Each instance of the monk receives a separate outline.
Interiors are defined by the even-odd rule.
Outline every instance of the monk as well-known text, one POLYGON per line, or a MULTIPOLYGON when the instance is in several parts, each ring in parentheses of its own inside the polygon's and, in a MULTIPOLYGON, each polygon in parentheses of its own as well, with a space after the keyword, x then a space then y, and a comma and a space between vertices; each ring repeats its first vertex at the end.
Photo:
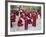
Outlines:
POLYGON ((16 17, 15 10, 12 10, 10 14, 11 26, 12 27, 13 27, 12 22, 15 22, 16 17))
POLYGON ((32 26, 36 27, 36 25, 37 15, 35 11, 33 11, 32 15, 32 19, 33 21, 32 26))

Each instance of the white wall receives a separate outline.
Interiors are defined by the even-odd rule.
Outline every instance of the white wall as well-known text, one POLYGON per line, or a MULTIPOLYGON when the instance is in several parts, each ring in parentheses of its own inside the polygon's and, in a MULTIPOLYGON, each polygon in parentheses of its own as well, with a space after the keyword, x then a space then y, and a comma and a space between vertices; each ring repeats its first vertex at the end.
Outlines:
MULTIPOLYGON (((0 0, 0 37, 3 37, 5 33, 5 0, 0 0)), ((45 35, 16 36, 16 37, 45 37, 46 36, 46 32, 45 32, 45 35)), ((19 0, 19 1, 33 1, 33 2, 45 2, 46 3, 45 1, 46 1, 46 0, 19 0)), ((46 15, 45 15, 45 24, 46 24, 46 15)), ((45 10, 46 10, 46 7, 45 7, 45 10)), ((45 5, 46 6, 46 4, 45 5)), ((46 13, 45 14, 46 14, 46 13)), ((45 25, 46 26, 46 25, 45 25)), ((46 27, 45 28, 46 28, 46 27)), ((12 36, 13 37, 13 36, 12 36)), ((14 37, 15 37, 15 36, 14 37)))
POLYGON ((0 0, 0 36, 2 36, 3 37, 5 32, 4 30, 5 28, 5 0, 0 0))

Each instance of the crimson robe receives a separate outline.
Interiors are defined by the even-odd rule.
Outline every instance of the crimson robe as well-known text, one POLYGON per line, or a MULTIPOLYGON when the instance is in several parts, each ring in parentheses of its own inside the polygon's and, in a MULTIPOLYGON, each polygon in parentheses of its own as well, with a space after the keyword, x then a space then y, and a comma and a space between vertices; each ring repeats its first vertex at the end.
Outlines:
POLYGON ((20 12, 20 16, 18 22, 18 27, 23 26, 21 18, 23 18, 24 14, 23 16, 23 12, 20 12))
POLYGON ((18 27, 23 26, 22 21, 19 17, 18 26, 18 27))
POLYGON ((15 10, 12 10, 11 12, 11 16, 10 17, 12 22, 15 22, 16 17, 15 10), (13 14, 13 15, 12 16, 12 14, 13 14))
POLYGON ((36 26, 36 22, 37 16, 36 14, 32 14, 32 17, 33 21, 32 26, 36 26))
POLYGON ((16 16, 15 12, 17 11, 13 10, 12 10, 10 14, 10 22, 11 20, 10 24, 11 22, 11 28, 12 26, 12 22, 15 22, 16 16))

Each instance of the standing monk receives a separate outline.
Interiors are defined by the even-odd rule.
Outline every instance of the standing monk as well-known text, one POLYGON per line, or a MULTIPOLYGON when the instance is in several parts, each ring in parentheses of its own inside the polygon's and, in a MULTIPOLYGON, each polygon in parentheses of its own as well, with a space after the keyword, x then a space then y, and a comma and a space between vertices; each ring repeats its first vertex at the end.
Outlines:
POLYGON ((35 11, 33 11, 32 15, 32 19, 33 21, 32 26, 34 26, 35 28, 36 24, 37 15, 35 11))
POLYGON ((29 12, 25 11, 25 15, 24 19, 25 23, 25 30, 29 29, 28 28, 28 13, 29 12))
POLYGON ((17 12, 15 10, 11 10, 10 17, 11 23, 11 27, 13 27, 12 23, 15 22, 16 16, 15 12, 17 12))
POLYGON ((20 10, 19 17, 18 23, 18 27, 23 26, 22 22, 24 22, 22 20, 23 16, 23 12, 24 11, 20 10))

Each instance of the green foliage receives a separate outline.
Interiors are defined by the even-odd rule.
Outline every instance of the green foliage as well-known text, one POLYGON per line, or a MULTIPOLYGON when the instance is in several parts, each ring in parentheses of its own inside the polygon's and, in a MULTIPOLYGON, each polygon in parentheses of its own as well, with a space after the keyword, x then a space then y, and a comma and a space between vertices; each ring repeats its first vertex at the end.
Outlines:
POLYGON ((19 5, 21 6, 15 5, 11 5, 11 9, 15 8, 19 8, 19 9, 23 7, 24 9, 31 10, 41 10, 41 7, 39 6, 23 6, 19 5))

